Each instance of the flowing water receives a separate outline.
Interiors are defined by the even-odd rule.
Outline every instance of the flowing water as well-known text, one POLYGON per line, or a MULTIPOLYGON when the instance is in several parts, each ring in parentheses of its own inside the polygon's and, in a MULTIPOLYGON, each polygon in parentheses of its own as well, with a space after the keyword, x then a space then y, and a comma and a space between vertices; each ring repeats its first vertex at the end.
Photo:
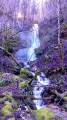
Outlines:
POLYGON ((19 62, 23 62, 27 61, 25 62, 32 61, 36 60, 35 49, 39 47, 40 47, 40 40, 38 38, 38 24, 34 24, 30 31, 22 32, 19 34, 20 40, 20 41, 24 42, 23 41, 25 42, 25 40, 27 45, 26 48, 20 49, 16 52, 15 56, 18 60, 19 62))
POLYGON ((28 51, 28 60, 32 61, 36 60, 35 49, 39 47, 40 47, 40 42, 38 38, 38 24, 34 24, 32 28, 32 37, 31 46, 28 51))
MULTIPOLYGON (((20 62, 24 62, 26 68, 27 67, 28 69, 29 65, 27 63, 29 62, 27 61, 32 61, 36 60, 36 56, 35 51, 36 48, 40 47, 40 41, 38 37, 39 32, 38 34, 39 30, 38 24, 34 24, 30 31, 25 33, 21 33, 20 36, 20 40, 22 41, 24 37, 27 41, 27 47, 23 49, 19 49, 16 53, 15 56, 18 60, 20 62), (26 38, 27 35, 27 40, 26 38)), ((44 90, 45 85, 48 85, 50 83, 49 79, 46 78, 44 74, 45 73, 41 73, 41 74, 37 76, 37 81, 36 85, 33 89, 33 93, 34 97, 39 98, 41 98, 41 94, 44 90)), ((44 106, 43 100, 36 100, 32 101, 36 104, 37 109, 40 109, 41 107, 45 107, 44 106)), ((35 75, 36 70, 34 70, 33 75, 35 75)))
MULTIPOLYGON (((48 86, 50 82, 50 80, 45 77, 44 73, 41 72, 41 74, 37 76, 37 84, 34 88, 33 91, 33 95, 34 93, 35 98, 42 98, 42 96, 41 95, 44 90, 44 88, 47 84, 48 86)), ((36 106, 37 109, 39 109, 43 107, 45 107, 44 104, 43 100, 39 99, 41 100, 34 100, 34 102, 36 106)))

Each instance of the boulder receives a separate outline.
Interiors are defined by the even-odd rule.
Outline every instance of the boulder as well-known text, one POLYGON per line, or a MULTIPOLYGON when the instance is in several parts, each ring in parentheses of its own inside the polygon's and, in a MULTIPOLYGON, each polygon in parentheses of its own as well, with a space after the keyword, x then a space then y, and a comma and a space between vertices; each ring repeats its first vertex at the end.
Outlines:
POLYGON ((54 118, 54 114, 50 111, 48 111, 50 110, 46 108, 42 108, 38 110, 33 110, 34 115, 35 115, 37 120, 49 120, 53 118, 54 118))
POLYGON ((21 68, 20 72, 20 76, 24 78, 29 78, 33 77, 32 73, 27 69, 23 68, 21 68))

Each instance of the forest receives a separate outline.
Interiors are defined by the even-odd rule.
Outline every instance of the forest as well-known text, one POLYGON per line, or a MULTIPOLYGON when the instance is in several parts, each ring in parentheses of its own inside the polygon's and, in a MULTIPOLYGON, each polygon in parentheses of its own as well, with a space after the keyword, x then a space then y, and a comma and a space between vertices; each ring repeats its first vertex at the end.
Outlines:
POLYGON ((0 0, 0 120, 67 120, 67 0, 0 0))

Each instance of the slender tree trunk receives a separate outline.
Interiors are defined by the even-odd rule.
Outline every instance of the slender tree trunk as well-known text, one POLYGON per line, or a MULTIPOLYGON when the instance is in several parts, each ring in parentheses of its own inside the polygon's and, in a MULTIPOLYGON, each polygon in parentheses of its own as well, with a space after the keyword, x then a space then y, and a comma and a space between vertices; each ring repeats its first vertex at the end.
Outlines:
POLYGON ((62 45, 62 41, 60 39, 61 30, 60 27, 60 0, 58 0, 58 44, 60 56, 61 66, 62 71, 64 71, 64 67, 63 58, 62 45))

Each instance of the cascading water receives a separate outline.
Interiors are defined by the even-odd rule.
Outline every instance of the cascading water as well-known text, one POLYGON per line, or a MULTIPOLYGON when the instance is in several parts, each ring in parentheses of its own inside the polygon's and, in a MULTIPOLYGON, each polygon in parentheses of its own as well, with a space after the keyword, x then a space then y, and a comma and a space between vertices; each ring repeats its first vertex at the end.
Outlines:
MULTIPOLYGON (((22 33, 20 35, 20 39, 22 42, 24 37, 26 39, 27 36, 27 42, 28 46, 27 47, 23 49, 19 49, 16 53, 15 56, 18 60, 20 62, 24 62, 25 67, 27 68, 30 66, 26 63, 28 63, 28 61, 32 61, 36 60, 36 56, 35 51, 36 48, 40 47, 40 42, 38 38, 39 30, 38 24, 34 24, 32 28, 31 29, 32 32, 28 31, 30 32, 22 33)), ((39 98, 41 98, 41 93, 43 92, 44 88, 44 86, 49 84, 49 78, 48 80, 42 72, 41 74, 37 76, 37 81, 36 85, 33 89, 33 93, 34 97, 39 98)), ((36 105, 37 109, 41 109, 39 108, 44 107, 43 100, 34 100, 34 102, 36 105)), ((33 75, 35 75, 36 70, 34 70, 33 75)))
MULTIPOLYGON (((48 86, 50 82, 49 79, 48 80, 42 72, 41 73, 41 74, 37 76, 37 83, 33 90, 34 97, 37 98, 41 98, 41 94, 44 90, 44 88, 47 84, 48 86)), ((44 105, 43 100, 39 99, 41 100, 36 100, 32 101, 35 103, 37 109, 39 109, 43 107, 44 107, 44 105)))
POLYGON ((15 57, 18 59, 19 62, 28 62, 28 61, 33 61, 36 60, 35 50, 36 48, 40 47, 40 40, 38 39, 38 32, 39 32, 38 24, 34 24, 30 31, 25 33, 25 32, 23 33, 22 31, 19 35, 20 38, 20 41, 22 41, 23 42, 23 40, 25 41, 25 38, 27 43, 27 47, 26 48, 20 49, 16 52, 15 57), (27 38, 27 39, 26 38, 27 38))
POLYGON ((40 47, 40 42, 38 38, 38 33, 39 31, 38 24, 34 24, 32 28, 32 39, 31 46, 28 51, 28 60, 32 61, 36 60, 35 49, 39 47, 40 47))

